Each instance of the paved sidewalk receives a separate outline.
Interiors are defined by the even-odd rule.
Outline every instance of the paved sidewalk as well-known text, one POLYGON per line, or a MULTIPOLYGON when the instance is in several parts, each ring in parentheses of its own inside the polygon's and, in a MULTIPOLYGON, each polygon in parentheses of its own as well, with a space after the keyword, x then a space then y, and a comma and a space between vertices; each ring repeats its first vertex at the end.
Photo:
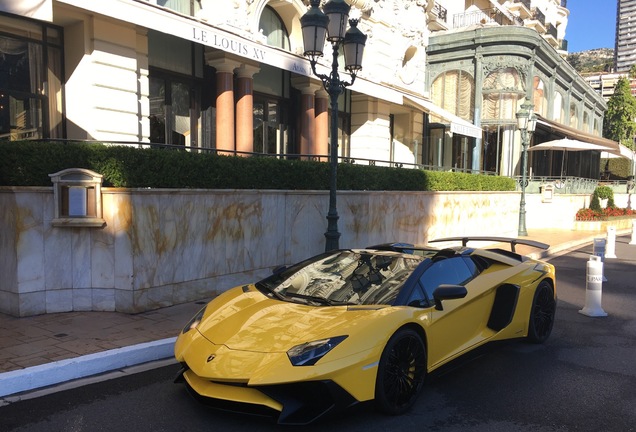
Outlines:
MULTIPOLYGON (((0 314, 0 400, 5 397, 85 377, 157 360, 172 358, 174 341, 183 326, 207 301, 203 300, 133 315, 114 312, 75 312, 52 314, 21 318, 0 314)), ((528 239, 550 244, 550 249, 546 252, 518 247, 517 251, 539 258, 543 258, 563 253, 568 250, 592 243, 595 238, 607 236, 605 232, 547 230, 529 230, 528 239)), ((616 235, 632 234, 630 230, 616 235)))

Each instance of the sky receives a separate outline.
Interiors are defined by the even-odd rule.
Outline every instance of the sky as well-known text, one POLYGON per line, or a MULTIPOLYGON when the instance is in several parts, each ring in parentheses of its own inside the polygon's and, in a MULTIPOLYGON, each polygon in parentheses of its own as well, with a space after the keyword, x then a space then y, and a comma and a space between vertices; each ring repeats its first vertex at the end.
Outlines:
POLYGON ((616 0, 568 0, 567 7, 570 12, 567 25, 565 38, 568 42, 568 52, 572 53, 599 48, 609 48, 614 49, 616 20, 616 0))

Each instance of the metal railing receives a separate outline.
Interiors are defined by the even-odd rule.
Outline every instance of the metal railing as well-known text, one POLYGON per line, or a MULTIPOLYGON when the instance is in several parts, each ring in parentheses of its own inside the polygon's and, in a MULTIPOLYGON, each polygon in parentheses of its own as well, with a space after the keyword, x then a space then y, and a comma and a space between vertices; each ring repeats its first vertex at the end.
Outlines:
POLYGON ((514 0, 513 4, 514 3, 518 3, 522 4, 529 10, 531 10, 531 0, 514 0))
MULTIPOLYGON (((151 148, 202 153, 208 153, 231 156, 266 157, 293 160, 304 160, 328 162, 330 155, 320 154, 270 154, 240 151, 157 143, 130 141, 108 141, 61 139, 36 139, 37 142, 53 142, 96 143, 129 146, 139 148, 151 148)), ((568 194, 592 194, 595 188, 601 183, 610 186, 617 194, 626 189, 627 181, 601 181, 597 179, 574 177, 561 177, 539 176, 534 175, 527 180, 526 193, 541 193, 542 187, 549 184, 553 185, 555 193, 568 194)), ((461 172, 470 174, 493 175, 499 175, 495 172, 471 169, 454 166, 442 166, 374 159, 345 156, 338 156, 339 163, 359 164, 397 168, 416 169, 431 171, 461 172)), ((513 177, 517 184, 517 190, 521 190, 521 175, 513 177)))
MULTIPOLYGON (((554 193, 563 194, 592 194, 599 183, 599 180, 586 178, 574 177, 560 177, 538 176, 534 176, 527 180, 526 193, 541 193, 543 187, 547 185, 552 185, 554 188, 554 193)), ((522 176, 516 176, 517 190, 521 190, 522 176)))
POLYGON ((487 9, 453 15, 453 28, 460 28, 478 24, 495 23, 501 25, 507 25, 511 23, 510 18, 509 18, 496 8, 487 9))
POLYGON ((551 36, 555 39, 558 39, 558 33, 557 29, 554 25, 550 24, 547 24, 546 28, 547 32, 547 34, 551 36))
POLYGON ((446 23, 447 21, 447 9, 440 5, 439 3, 435 2, 433 7, 431 11, 433 15, 437 16, 440 20, 446 23))
POLYGON ((544 26, 545 28, 546 23, 546 19, 545 15, 540 9, 536 8, 534 10, 533 17, 532 19, 540 22, 542 26, 544 26))

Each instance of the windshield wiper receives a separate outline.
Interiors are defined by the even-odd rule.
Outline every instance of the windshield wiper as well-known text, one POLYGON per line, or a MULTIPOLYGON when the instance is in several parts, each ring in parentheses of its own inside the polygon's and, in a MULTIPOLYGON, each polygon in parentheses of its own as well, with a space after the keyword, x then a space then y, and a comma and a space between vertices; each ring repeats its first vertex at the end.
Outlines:
POLYGON ((266 291, 263 293, 272 297, 276 297, 278 300, 285 301, 286 299, 283 295, 275 291, 269 284, 261 282, 256 284, 256 287, 262 291, 266 291))
POLYGON ((313 301, 322 304, 331 306, 336 305, 347 304, 340 302, 335 302, 327 298, 302 294, 290 292, 286 292, 285 295, 287 297, 305 299, 303 300, 313 301))

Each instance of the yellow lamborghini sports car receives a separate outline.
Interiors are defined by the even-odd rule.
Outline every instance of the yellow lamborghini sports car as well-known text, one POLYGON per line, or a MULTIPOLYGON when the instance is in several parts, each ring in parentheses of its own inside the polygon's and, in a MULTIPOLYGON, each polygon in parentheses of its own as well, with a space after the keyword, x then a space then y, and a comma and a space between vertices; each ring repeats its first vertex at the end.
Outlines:
POLYGON ((388 244, 362 249, 330 251, 292 266, 275 270, 272 275, 256 283, 230 289, 209 302, 184 328, 175 343, 175 354, 182 367, 178 377, 197 398, 215 407, 232 411, 271 415, 283 424, 307 424, 328 413, 360 402, 373 400, 382 411, 393 415, 405 412, 412 406, 422 388, 427 373, 488 342, 522 337, 533 343, 543 343, 551 333, 556 309, 555 268, 550 264, 514 252, 517 244, 547 249, 548 245, 523 239, 466 237, 439 239, 450 244, 460 241, 455 247, 438 249, 402 244, 388 244), (474 240, 508 243, 511 247, 470 248, 467 244, 474 240))

